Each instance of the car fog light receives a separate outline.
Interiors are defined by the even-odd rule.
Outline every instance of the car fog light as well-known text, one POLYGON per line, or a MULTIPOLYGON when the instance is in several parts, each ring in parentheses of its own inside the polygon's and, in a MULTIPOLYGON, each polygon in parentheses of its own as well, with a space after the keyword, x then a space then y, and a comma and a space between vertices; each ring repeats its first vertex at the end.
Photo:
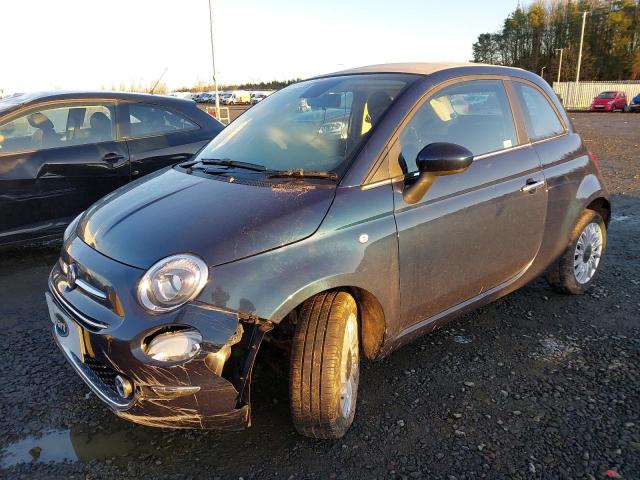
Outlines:
POLYGON ((117 375, 114 381, 116 389, 118 393, 122 398, 126 399, 130 397, 133 392, 133 386, 132 382, 128 379, 120 375, 117 375))
POLYGON ((196 355, 200 349, 202 338, 201 334, 197 331, 193 329, 186 329, 184 330, 179 330, 158 334, 152 338, 145 349, 145 353, 154 360, 162 362, 171 362, 185 360, 189 359, 196 355))

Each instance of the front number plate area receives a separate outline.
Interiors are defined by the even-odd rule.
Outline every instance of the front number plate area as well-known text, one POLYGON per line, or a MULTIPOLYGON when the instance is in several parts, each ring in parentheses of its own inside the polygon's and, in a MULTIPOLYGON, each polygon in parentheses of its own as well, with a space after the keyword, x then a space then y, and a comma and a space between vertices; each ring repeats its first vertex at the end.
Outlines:
POLYGON ((84 350, 82 328, 70 317, 61 309, 57 306, 50 293, 46 292, 45 295, 48 307, 50 318, 54 326, 54 332, 61 347, 69 353, 72 353, 80 362, 84 362, 84 350))

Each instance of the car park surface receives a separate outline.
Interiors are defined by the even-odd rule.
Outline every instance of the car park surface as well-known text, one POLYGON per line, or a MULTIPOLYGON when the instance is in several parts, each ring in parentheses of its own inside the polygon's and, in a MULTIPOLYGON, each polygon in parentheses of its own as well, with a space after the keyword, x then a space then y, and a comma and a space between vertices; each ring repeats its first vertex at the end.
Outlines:
POLYGON ((84 472, 100 477, 168 475, 177 478, 202 475, 253 478, 280 476, 323 478, 329 476, 360 478, 424 475, 464 478, 528 478, 535 471, 545 477, 592 475, 597 477, 612 467, 629 479, 640 473, 638 462, 638 349, 637 300, 639 279, 633 263, 640 253, 633 238, 640 234, 638 220, 637 166, 632 148, 637 148, 637 117, 617 114, 603 116, 571 115, 588 145, 599 154, 607 182, 615 196, 608 258, 594 290, 582 300, 555 294, 540 280, 393 354, 380 364, 365 364, 358 417, 363 419, 340 443, 323 443, 292 436, 287 412, 287 387, 272 370, 274 363, 259 370, 253 396, 257 408, 254 429, 238 433, 156 431, 129 425, 108 415, 95 397, 85 402, 86 390, 77 378, 62 384, 49 372, 67 369, 50 343, 45 307, 28 301, 38 291, 57 252, 19 250, 4 259, 0 284, 7 295, 5 320, 15 336, 3 338, 3 378, 13 379, 2 402, 4 446, 9 447, 9 461, 18 450, 29 459, 38 456, 46 457, 53 433, 41 434, 52 428, 71 428, 58 435, 70 439, 75 455, 90 463, 58 464, 20 464, 7 473, 14 477, 61 478, 84 472), (42 390, 48 391, 49 404, 34 400, 42 390), (30 354, 34 348, 43 352, 39 358, 30 354), (50 405, 69 405, 59 410, 50 405))
POLYGON ((161 96, 106 92, 55 92, 17 96, 0 102, 0 245, 60 236, 65 227, 76 215, 98 199, 125 184, 169 165, 189 158, 222 130, 223 125, 197 108, 193 101, 161 96))

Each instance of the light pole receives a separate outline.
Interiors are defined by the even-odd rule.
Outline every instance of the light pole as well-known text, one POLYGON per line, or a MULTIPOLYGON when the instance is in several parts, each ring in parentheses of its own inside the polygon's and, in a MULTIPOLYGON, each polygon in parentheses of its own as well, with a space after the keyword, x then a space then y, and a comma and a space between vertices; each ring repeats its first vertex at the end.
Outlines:
POLYGON ((213 17, 212 0, 208 0, 209 9, 210 31, 211 48, 212 62, 212 71, 214 84, 215 94, 215 105, 216 117, 219 121, 220 117, 220 109, 218 89, 218 85, 215 66, 214 40, 213 21, 213 17))
POLYGON ((580 76, 581 63, 583 46, 584 34, 585 29, 586 17, 588 13, 587 11, 584 11, 583 14, 580 43, 579 53, 577 66, 576 77, 576 84, 578 84, 580 76))
POLYGON ((554 49, 555 52, 559 51, 560 53, 559 63, 558 70, 557 81, 559 84, 561 77, 561 72, 562 64, 563 52, 564 48, 560 48, 558 49, 554 49))

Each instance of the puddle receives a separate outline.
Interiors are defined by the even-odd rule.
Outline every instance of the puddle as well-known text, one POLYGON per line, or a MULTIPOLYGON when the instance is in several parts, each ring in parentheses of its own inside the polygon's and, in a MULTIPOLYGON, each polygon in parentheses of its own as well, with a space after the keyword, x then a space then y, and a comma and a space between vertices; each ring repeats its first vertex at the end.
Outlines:
POLYGON ((1 452, 0 467, 9 468, 19 463, 38 462, 42 463, 53 462, 59 463, 80 461, 87 462, 93 459, 101 460, 115 457, 138 456, 142 453, 160 453, 145 441, 127 429, 109 433, 102 431, 94 432, 73 429, 69 430, 52 430, 44 432, 39 436, 31 436, 18 441, 8 446, 1 452))

